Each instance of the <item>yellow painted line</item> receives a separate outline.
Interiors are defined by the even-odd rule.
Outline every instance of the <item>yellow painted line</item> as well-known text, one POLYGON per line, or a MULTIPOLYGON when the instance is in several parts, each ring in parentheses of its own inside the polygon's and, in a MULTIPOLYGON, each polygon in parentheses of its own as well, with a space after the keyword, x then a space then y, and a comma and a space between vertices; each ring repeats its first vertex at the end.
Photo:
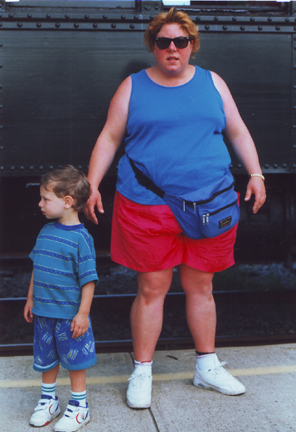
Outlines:
MULTIPOLYGON (((249 376, 286 373, 292 373, 296 372, 296 365, 282 365, 284 366, 261 367, 255 368, 239 369, 227 370, 234 376, 249 376)), ((130 375, 116 375, 114 376, 103 376, 87 377, 87 385, 117 384, 127 382, 130 375)), ((0 380, 0 388, 15 388, 38 387, 41 385, 41 379, 29 379, 25 380, 0 380)), ((161 374, 153 374, 153 381, 175 381, 191 379, 192 381, 194 371, 189 372, 185 372, 161 374)), ((70 381, 68 377, 57 379, 57 386, 63 386, 70 385, 70 381)))

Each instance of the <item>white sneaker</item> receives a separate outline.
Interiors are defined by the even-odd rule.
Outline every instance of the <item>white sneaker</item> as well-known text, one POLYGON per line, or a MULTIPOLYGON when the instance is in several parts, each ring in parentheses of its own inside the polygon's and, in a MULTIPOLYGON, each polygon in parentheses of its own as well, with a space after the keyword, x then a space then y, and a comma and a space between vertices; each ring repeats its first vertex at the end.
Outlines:
POLYGON ((41 399, 39 400, 38 404, 35 408, 33 413, 29 421, 30 426, 40 427, 44 426, 48 424, 56 417, 60 414, 60 408, 57 396, 54 400, 51 396, 45 395, 41 395, 41 399))
POLYGON ((62 418, 58 421, 54 427, 54 431, 59 432, 74 432, 84 426, 90 421, 90 417, 88 403, 86 407, 81 407, 78 401, 70 400, 65 412, 62 418))
POLYGON ((152 374, 142 373, 141 368, 137 368, 129 378, 129 384, 127 392, 127 403, 130 408, 139 408, 137 409, 149 408, 151 405, 152 380, 152 374))
POLYGON ((199 387, 212 389, 217 391, 223 394, 230 395, 238 395, 246 392, 246 387, 241 383, 223 368, 226 363, 224 362, 220 363, 213 368, 208 370, 200 370, 196 366, 195 376, 194 374, 193 383, 194 385, 199 387))

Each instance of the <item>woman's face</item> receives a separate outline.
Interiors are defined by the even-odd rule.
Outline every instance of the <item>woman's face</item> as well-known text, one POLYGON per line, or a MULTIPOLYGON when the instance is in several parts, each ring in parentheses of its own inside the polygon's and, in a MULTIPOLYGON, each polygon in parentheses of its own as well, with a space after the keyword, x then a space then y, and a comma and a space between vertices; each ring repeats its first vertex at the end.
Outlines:
MULTIPOLYGON (((153 53, 155 57, 158 66, 162 71, 164 73, 170 76, 176 76, 180 74, 187 68, 192 50, 192 45, 190 40, 186 48, 180 49, 176 48, 176 47, 172 41, 167 49, 159 49, 155 43, 153 53)), ((174 38, 182 36, 188 37, 188 34, 179 24, 175 23, 173 24, 164 24, 157 36, 158 37, 174 38)))

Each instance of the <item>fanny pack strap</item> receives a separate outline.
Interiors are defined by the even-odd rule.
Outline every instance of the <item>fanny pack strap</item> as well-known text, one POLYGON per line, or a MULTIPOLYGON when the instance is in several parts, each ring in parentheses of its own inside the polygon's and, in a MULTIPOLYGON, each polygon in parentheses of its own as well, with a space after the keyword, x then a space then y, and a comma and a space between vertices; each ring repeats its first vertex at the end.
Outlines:
POLYGON ((152 191, 154 193, 162 199, 165 193, 165 192, 155 185, 155 183, 144 174, 135 164, 132 159, 130 159, 128 155, 125 153, 129 160, 132 168, 135 174, 137 181, 143 186, 147 189, 152 191))

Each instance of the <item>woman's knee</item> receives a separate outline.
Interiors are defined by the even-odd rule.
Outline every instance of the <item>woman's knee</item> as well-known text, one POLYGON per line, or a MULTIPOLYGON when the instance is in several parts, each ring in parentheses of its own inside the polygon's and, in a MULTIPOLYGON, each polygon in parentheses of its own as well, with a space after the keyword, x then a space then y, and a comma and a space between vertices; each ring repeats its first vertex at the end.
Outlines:
POLYGON ((156 272, 147 272, 149 273, 139 272, 138 275, 138 297, 143 297, 147 301, 151 301, 165 297, 171 286, 173 269, 169 269, 156 272))

